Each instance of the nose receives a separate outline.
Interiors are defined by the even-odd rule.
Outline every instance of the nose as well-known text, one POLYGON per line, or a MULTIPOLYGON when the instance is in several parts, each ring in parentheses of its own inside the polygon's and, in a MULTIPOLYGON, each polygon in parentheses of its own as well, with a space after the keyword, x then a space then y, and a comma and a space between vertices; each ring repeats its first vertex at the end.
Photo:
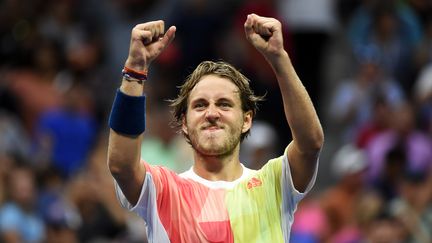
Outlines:
POLYGON ((218 120, 220 118, 220 114, 216 106, 214 105, 210 105, 207 110, 205 116, 206 120, 210 121, 208 122, 213 122, 218 120))

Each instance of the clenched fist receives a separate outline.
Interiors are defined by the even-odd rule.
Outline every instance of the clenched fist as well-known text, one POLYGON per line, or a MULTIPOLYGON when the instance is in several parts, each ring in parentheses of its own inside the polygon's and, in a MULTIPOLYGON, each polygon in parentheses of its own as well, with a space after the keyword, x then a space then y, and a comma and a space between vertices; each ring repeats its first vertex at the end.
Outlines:
POLYGON ((136 25, 133 29, 131 35, 131 39, 129 51, 129 55, 125 64, 126 66, 135 70, 142 71, 147 69, 150 64, 171 42, 174 39, 176 28, 175 26, 171 26, 165 33, 164 21, 160 20, 136 25))
POLYGON ((253 46, 259 51, 263 54, 266 59, 271 60, 275 57, 277 57, 284 53, 283 41, 282 28, 281 23, 277 19, 259 16, 255 14, 249 14, 244 25, 246 37, 253 46))

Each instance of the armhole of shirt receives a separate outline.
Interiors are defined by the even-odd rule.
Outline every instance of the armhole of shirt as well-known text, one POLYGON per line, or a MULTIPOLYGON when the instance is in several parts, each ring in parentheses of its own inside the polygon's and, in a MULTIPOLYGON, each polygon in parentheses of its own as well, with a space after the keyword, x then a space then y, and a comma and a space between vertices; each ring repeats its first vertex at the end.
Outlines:
POLYGON ((312 188, 316 180, 319 162, 318 158, 314 169, 314 173, 305 191, 300 193, 294 186, 293 182, 287 154, 287 150, 286 149, 282 159, 282 175, 280 183, 281 183, 282 201, 281 209, 282 225, 282 229, 284 237, 285 242, 289 242, 290 233, 292 224, 294 220, 294 214, 296 210, 297 206, 301 199, 303 199, 312 188))
POLYGON ((147 237, 150 242, 169 242, 169 237, 160 219, 157 204, 157 192, 153 177, 151 173, 147 170, 144 181, 142 186, 140 195, 136 205, 130 204, 128 200, 127 200, 117 182, 115 182, 115 188, 117 197, 122 207, 123 207, 143 218, 146 225, 147 237))
POLYGON ((120 203, 120 205, 124 208, 128 209, 130 211, 134 211, 135 208, 142 202, 144 194, 145 194, 145 190, 148 186, 148 181, 150 176, 148 172, 146 172, 146 174, 144 178, 143 184, 142 184, 140 193, 139 198, 136 204, 134 205, 131 204, 123 193, 119 185, 115 179, 114 180, 115 190, 117 198, 120 203))
POLYGON ((319 160, 318 158, 315 166, 313 175, 307 186, 306 190, 303 192, 298 191, 295 187, 292 178, 291 168, 290 167, 287 154, 285 153, 282 159, 282 177, 281 181, 283 190, 289 193, 293 193, 293 197, 295 198, 296 202, 299 202, 301 199, 305 197, 307 193, 311 190, 316 180, 318 168, 319 160))

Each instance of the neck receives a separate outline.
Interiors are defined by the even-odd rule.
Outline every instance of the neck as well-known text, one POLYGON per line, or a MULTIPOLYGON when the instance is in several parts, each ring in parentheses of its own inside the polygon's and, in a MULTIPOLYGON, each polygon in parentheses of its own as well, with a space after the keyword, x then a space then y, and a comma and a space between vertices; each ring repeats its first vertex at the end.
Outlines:
POLYGON ((205 155, 194 150, 194 160, 195 162, 193 168, 194 172, 199 176, 207 180, 214 181, 233 181, 241 177, 243 170, 239 160, 239 150, 240 146, 238 144, 235 149, 227 154, 219 155, 205 155))

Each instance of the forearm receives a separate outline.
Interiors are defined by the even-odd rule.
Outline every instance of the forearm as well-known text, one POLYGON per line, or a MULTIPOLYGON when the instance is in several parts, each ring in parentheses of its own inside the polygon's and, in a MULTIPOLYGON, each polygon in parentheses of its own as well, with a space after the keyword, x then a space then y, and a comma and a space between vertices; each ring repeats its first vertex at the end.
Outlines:
MULTIPOLYGON (((111 128, 110 131, 108 147, 108 166, 112 175, 116 180, 129 202, 135 204, 138 200, 146 172, 144 165, 140 163, 140 158, 141 144, 143 137, 143 133, 135 135, 127 135, 111 128)), ((123 79, 120 91, 124 94, 130 96, 141 96, 143 93, 143 85, 135 82, 129 82, 123 79)))
POLYGON ((110 118, 110 133, 108 149, 108 165, 110 170, 120 187, 123 193, 131 204, 135 204, 138 200, 146 174, 146 169, 144 164, 140 163, 140 150, 145 125, 145 97, 142 97, 144 90, 144 82, 147 78, 147 70, 150 64, 169 44, 174 39, 176 28, 172 26, 165 32, 164 22, 160 20, 143 23, 136 25, 132 30, 128 57, 125 64, 122 83, 113 105, 113 109, 110 118))
POLYGON ((111 172, 114 177, 118 180, 131 178, 133 174, 140 166, 140 146, 142 139, 142 135, 135 137, 123 135, 116 132, 110 129, 109 141, 108 146, 108 165, 111 172))
POLYGON ((287 149, 287 155, 294 185, 297 190, 305 191, 314 173, 317 159, 323 143, 323 132, 316 113, 309 96, 305 88, 296 73, 292 65, 288 54, 284 49, 281 23, 275 19, 263 17, 253 14, 247 16, 245 24, 245 32, 248 39, 263 55, 272 67, 277 78, 282 95, 285 114, 293 136, 293 140, 289 145, 287 149))
POLYGON ((286 118, 291 130, 294 141, 301 153, 315 153, 321 149, 324 138, 323 131, 314 107, 310 98, 305 88, 293 67, 289 57, 285 50, 279 55, 274 57, 269 62, 273 69, 277 78, 281 90, 286 118))
MULTIPOLYGON (((122 134, 110 129, 109 141, 108 148, 108 159, 109 167, 114 176, 118 177, 124 174, 127 178, 127 171, 132 171, 137 168, 140 161, 140 148, 143 137, 143 135, 128 135, 122 134)), ((139 96, 143 95, 144 85, 139 84, 135 82, 130 82, 123 80, 120 87, 120 91, 125 94, 131 96, 139 96)))

